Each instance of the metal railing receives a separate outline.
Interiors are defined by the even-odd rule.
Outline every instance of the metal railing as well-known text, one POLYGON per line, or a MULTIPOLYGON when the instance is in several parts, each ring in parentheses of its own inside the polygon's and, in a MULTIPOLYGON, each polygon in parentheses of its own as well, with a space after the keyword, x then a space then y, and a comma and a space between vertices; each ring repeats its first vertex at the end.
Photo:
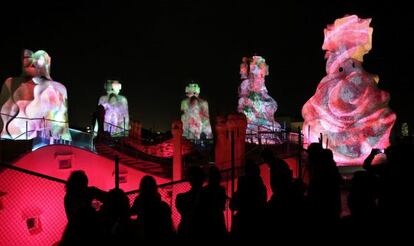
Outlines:
POLYGON ((246 130, 246 142, 251 143, 259 144, 260 145, 264 144, 265 145, 270 145, 280 143, 282 143, 288 140, 287 136, 289 132, 288 132, 286 128, 281 128, 273 126, 260 125, 256 124, 249 124, 248 128, 246 130))
POLYGON ((52 245, 59 241, 67 222, 63 201, 64 201, 65 190, 64 188, 66 181, 50 176, 0 162, 0 220, 2 224, 0 231, 0 245, 52 245))
POLYGON ((122 127, 111 123, 109 122, 104 122, 104 129, 107 129, 110 135, 114 137, 124 137, 128 135, 129 133, 129 126, 126 125, 126 121, 124 116, 123 121, 123 125, 122 127), (114 129, 116 130, 113 130, 114 129))
MULTIPOLYGON (((9 139, 13 139, 16 140, 33 138, 31 133, 38 132, 44 136, 51 135, 50 131, 52 127, 49 125, 54 124, 70 125, 67 123, 69 122, 50 119, 48 119, 44 117, 40 118, 40 117, 37 118, 19 117, 3 113, 0 113, 1 116, 5 116, 10 118, 8 119, 16 120, 20 120, 25 126, 17 136, 10 136, 5 138, 9 139), (41 121, 34 126, 36 127, 30 126, 29 127, 29 122, 33 122, 31 121, 41 121)), ((2 123, 6 124, 7 120, 6 121, 2 123)), ((4 133, 2 137, 3 139, 4 137, 4 133)))
MULTIPOLYGON (((9 139, 16 140, 33 139, 33 150, 46 145, 59 144, 64 144, 71 145, 90 150, 91 151, 95 151, 93 139, 97 134, 96 132, 86 132, 75 129, 69 128, 69 122, 65 121, 60 121, 43 117, 42 118, 38 118, 18 117, 4 113, 0 113, 4 117, 15 120, 23 121, 21 125, 24 124, 24 128, 17 135, 5 137, 5 133, 0 139, 9 139), (67 124, 70 137, 70 140, 61 138, 63 136, 53 136, 52 132, 53 128, 52 124, 67 124), (28 123, 32 121, 40 121, 33 128, 33 124, 28 123)), ((105 126, 109 126, 111 137, 123 137, 129 135, 129 128, 117 126, 108 122, 104 122, 105 126), (111 134, 112 129, 118 129, 119 134, 111 134)), ((125 119, 124 124, 125 126, 125 119)))
MULTIPOLYGON (((0 241, 7 242, 14 240, 27 245, 39 244, 44 245, 51 245, 59 240, 67 221, 63 204, 64 192, 64 185, 67 181, 0 162, 0 193, 0 206, 2 202, 0 217, 3 218, 3 233, 0 233, 0 241), (40 208, 40 212, 34 211, 23 217, 32 224, 33 220, 35 224, 32 229, 26 229, 25 226, 26 221, 21 222, 21 217, 16 218, 13 211, 18 210, 24 210, 28 205, 39 204, 40 208), (38 235, 35 237, 31 236, 30 233, 38 235), (35 200, 31 193, 37 196, 35 200)), ((230 231, 233 212, 229 207, 229 202, 235 191, 238 177, 243 174, 244 166, 240 163, 235 163, 234 154, 232 159, 225 162, 233 162, 231 168, 221 170, 222 179, 221 184, 225 189, 228 197, 224 211, 226 226, 230 231)), ((175 203, 177 195, 190 190, 190 185, 185 178, 182 180, 162 184, 158 186, 162 199, 170 205, 174 226, 177 227, 181 219, 175 203)), ((245 152, 243 157, 247 158, 254 153, 260 153, 264 146, 257 145, 245 152)), ((115 168, 114 187, 119 187, 119 161, 114 161, 115 168)), ((131 205, 132 205, 140 190, 132 190, 126 192, 131 205)), ((212 164, 206 164, 201 167, 206 171, 212 164)), ((268 181, 266 184, 268 191, 270 191, 270 185, 268 181)), ((270 175, 262 172, 262 177, 270 175)), ((215 163, 214 165, 219 166, 224 163, 215 163)), ((258 165, 265 164, 258 160, 258 165)), ((299 151, 298 158, 301 158, 299 151)), ((268 167, 261 170, 268 170, 268 167)))

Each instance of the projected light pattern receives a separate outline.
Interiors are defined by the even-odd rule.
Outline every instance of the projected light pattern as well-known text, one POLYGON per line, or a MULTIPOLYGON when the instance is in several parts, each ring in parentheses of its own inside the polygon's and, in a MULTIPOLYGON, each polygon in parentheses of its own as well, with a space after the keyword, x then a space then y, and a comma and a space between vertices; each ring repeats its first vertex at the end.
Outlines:
POLYGON ((239 92, 238 111, 245 114, 247 118, 247 134, 257 132, 259 128, 263 130, 271 131, 280 130, 280 125, 274 119, 274 114, 279 106, 273 98, 269 96, 265 83, 265 78, 268 74, 268 66, 265 61, 265 59, 260 56, 254 56, 250 58, 244 57, 243 62, 240 67, 240 71, 242 82, 239 88, 239 92))
POLYGON ((183 124, 183 136, 187 138, 187 139, 196 140, 204 138, 208 139, 212 139, 212 132, 209 117, 209 109, 207 101, 199 97, 200 89, 197 83, 192 83, 187 86, 185 90, 187 98, 181 101, 181 120, 183 124))
MULTIPOLYGON (((113 136, 124 132, 124 127, 127 131, 129 128, 129 120, 128 103, 126 97, 118 94, 122 88, 122 84, 116 80, 107 80, 104 87, 106 90, 107 94, 100 97, 98 105, 99 104, 105 107, 105 118, 104 131, 110 132, 113 136)), ((97 127, 96 125, 95 129, 96 131, 97 127)))
POLYGON ((363 55, 369 52, 371 48, 372 28, 369 26, 371 19, 360 19, 355 14, 336 20, 334 24, 329 26, 324 30, 325 38, 322 48, 326 51, 327 62, 326 67, 327 74, 319 84, 314 95, 303 106, 302 113, 304 120, 303 131, 305 139, 308 143, 317 142, 321 133, 323 138, 328 140, 328 148, 332 149, 336 162, 345 164, 361 164, 372 148, 385 149, 389 144, 389 137, 391 129, 396 119, 396 115, 388 108, 389 96, 387 92, 381 90, 376 86, 379 80, 378 76, 367 72, 362 68, 363 55))
POLYGON ((71 140, 71 138, 68 127, 67 104, 67 92, 65 86, 58 82, 51 80, 50 73, 51 57, 44 51, 40 50, 34 53, 29 50, 25 50, 23 58, 23 71, 21 77, 8 78, 4 83, 2 88, 0 97, 1 117, 0 126, 2 138, 15 139, 31 139, 37 137, 40 133, 44 137, 52 137, 56 139, 71 140))

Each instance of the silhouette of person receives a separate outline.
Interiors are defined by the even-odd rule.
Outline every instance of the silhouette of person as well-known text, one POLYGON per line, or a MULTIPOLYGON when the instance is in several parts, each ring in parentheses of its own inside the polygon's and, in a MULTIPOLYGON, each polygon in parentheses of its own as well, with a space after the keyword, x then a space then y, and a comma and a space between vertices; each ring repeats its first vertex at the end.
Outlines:
POLYGON ((202 169, 198 166, 190 166, 187 171, 187 177, 190 184, 191 188, 188 192, 178 194, 176 198, 176 207, 181 216, 181 220, 178 229, 178 233, 179 239, 184 240, 191 240, 198 239, 202 221, 201 222, 200 207, 200 200, 201 192, 204 181, 204 173, 202 169))
POLYGON ((365 159, 363 164, 363 168, 369 172, 375 175, 382 177, 384 174, 387 164, 388 166, 389 160, 388 160, 391 156, 392 146, 389 146, 388 148, 384 150, 384 154, 386 155, 387 159, 387 160, 383 162, 376 165, 372 165, 372 162, 376 156, 382 153, 383 152, 379 149, 373 148, 370 153, 365 159))
POLYGON ((130 213, 130 207, 129 200, 127 196, 123 190, 115 188, 109 191, 107 197, 100 210, 100 215, 103 226, 103 231, 105 238, 105 242, 111 245, 125 245, 133 240, 132 236, 135 232, 131 221, 129 217, 130 213))
POLYGON ((219 170, 216 166, 212 166, 209 168, 208 179, 208 184, 202 188, 201 192, 200 197, 201 226, 201 234, 206 233, 205 237, 209 240, 216 241, 221 241, 227 239, 227 232, 225 222, 224 212, 226 207, 226 202, 228 198, 224 187, 220 185, 221 175, 219 170))
POLYGON ((378 202, 379 208, 384 218, 384 223, 393 227, 387 228, 394 236, 399 235, 405 237, 409 236, 406 225, 414 220, 414 213, 413 211, 414 203, 411 197, 412 191, 414 187, 412 180, 412 174, 414 170, 412 163, 412 153, 414 153, 414 146, 412 143, 400 142, 386 149, 387 159, 383 167, 383 171, 379 173, 380 191, 378 202))
POLYGON ((382 228, 380 221, 379 213, 376 201, 378 194, 378 181, 377 177, 366 171, 358 171, 353 174, 353 176, 347 201, 351 214, 342 218, 341 221, 341 226, 340 230, 348 235, 353 236, 353 231, 365 232, 362 234, 364 235, 358 234, 358 239, 362 236, 369 238, 375 238, 382 228))
POLYGON ((162 240, 170 240, 174 238, 174 234, 170 208, 168 204, 161 200, 161 196, 158 190, 156 182, 152 176, 146 175, 141 179, 139 190, 141 191, 134 201, 131 211, 131 215, 138 215, 137 222, 143 230, 143 237, 140 239, 147 240, 157 241, 162 240))
POLYGON ((309 158, 310 172, 308 193, 307 194, 307 198, 312 218, 312 223, 316 223, 326 229, 333 230, 333 226, 337 226, 340 218, 341 210, 341 197, 340 186, 342 179, 334 160, 332 151, 328 149, 321 149, 317 146, 315 150, 309 151, 309 158))
POLYGON ((72 245, 76 243, 83 244, 97 239, 102 230, 98 220, 98 216, 96 211, 92 204, 94 199, 104 202, 106 198, 107 193, 95 187, 88 187, 88 179, 83 170, 72 171, 66 184, 66 194, 64 198, 64 205, 68 221, 68 223, 62 239, 62 245, 72 245))
POLYGON ((251 160, 247 160, 245 167, 245 174, 238 179, 238 188, 230 202, 230 209, 236 213, 232 225, 231 234, 236 239, 261 238, 263 231, 263 215, 267 200, 267 193, 266 188, 260 175, 260 168, 251 160))
POLYGON ((287 239, 295 233, 300 233, 300 224, 303 228, 306 221, 304 193, 304 187, 300 180, 295 182, 293 179, 292 173, 287 163, 283 160, 275 157, 270 149, 265 149, 262 153, 263 161, 268 164, 270 168, 270 183, 273 194, 267 204, 266 214, 265 218, 266 224, 266 233, 269 237, 275 235, 275 237, 287 239))
POLYGON ((105 110, 105 108, 103 105, 99 104, 96 108, 93 114, 92 125, 93 127, 96 123, 97 127, 97 128, 94 129, 97 131, 97 136, 98 140, 102 140, 101 139, 104 135, 105 131, 104 130, 105 110))

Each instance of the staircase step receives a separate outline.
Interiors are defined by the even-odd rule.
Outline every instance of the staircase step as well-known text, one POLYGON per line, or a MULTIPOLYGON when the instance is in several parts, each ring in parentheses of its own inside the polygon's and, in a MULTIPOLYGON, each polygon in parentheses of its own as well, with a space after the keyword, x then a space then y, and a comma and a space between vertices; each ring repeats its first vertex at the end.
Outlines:
POLYGON ((113 160, 117 155, 121 163, 131 167, 154 175, 159 176, 166 178, 170 178, 172 170, 172 168, 155 162, 147 161, 127 155, 118 150, 116 150, 106 145, 102 144, 98 144, 95 149, 99 154, 107 157, 113 160))

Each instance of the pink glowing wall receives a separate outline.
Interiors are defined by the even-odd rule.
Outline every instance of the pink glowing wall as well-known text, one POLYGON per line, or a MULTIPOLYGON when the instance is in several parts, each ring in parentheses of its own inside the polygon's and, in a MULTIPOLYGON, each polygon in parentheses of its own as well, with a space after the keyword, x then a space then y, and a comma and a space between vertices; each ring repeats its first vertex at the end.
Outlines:
MULTIPOLYGON (((0 197, 1 201, 0 214, 0 246, 7 245, 51 245, 59 241, 67 222, 63 204, 65 190, 63 184, 9 169, 5 169, 0 174, 0 197), (27 218, 37 218, 37 225, 33 230, 28 230, 26 222, 27 218)), ((89 178, 89 184, 105 190, 113 189, 113 161, 84 150, 67 146, 54 145, 41 148, 25 156, 16 162, 15 165, 34 171, 53 176, 66 180, 71 171, 77 169, 84 169, 89 178), (69 169, 58 169, 58 160, 63 158, 72 158, 73 167, 69 169)), ((173 221, 176 228, 180 221, 180 216, 175 207, 175 199, 177 194, 188 191, 190 187, 188 182, 182 182, 171 186, 167 186, 159 189, 163 200, 171 205, 173 221)), ((143 173, 133 169, 127 168, 129 174, 128 183, 121 183, 121 188, 126 191, 136 189, 143 173)), ((269 169, 267 165, 261 165, 260 168, 262 177, 267 189, 267 197, 270 198, 271 194, 269 169)), ((285 159, 296 177, 297 173, 297 158, 285 159)), ((227 194, 231 196, 231 186, 227 178, 230 173, 226 173, 222 183, 227 189, 227 194)), ((231 228, 231 211, 227 208, 225 212, 227 227, 231 228)), ((167 180, 156 178, 159 185, 167 180)), ((135 199, 135 195, 128 195, 131 202, 135 199)), ((121 170, 126 168, 122 164, 121 170)))
MULTIPOLYGON (((0 197, 2 206, 0 213, 0 246, 5 245, 51 245, 59 240, 67 222, 63 202, 65 193, 64 184, 59 183, 5 168, 0 174, 0 193, 6 193, 0 197), (38 218, 37 227, 31 230, 28 229, 26 222, 27 218, 38 218)), ((90 185, 95 186, 103 190, 109 190, 114 188, 114 161, 85 150, 66 145, 53 145, 43 147, 29 153, 18 160, 13 165, 36 172, 61 179, 66 180, 73 170, 84 170, 88 177, 90 185), (59 160, 70 159, 72 167, 68 169, 59 169, 59 160)), ((121 175, 127 175, 126 182, 120 184, 120 188, 126 191, 137 190, 141 179, 146 173, 126 166, 121 163, 120 168, 121 175)), ((159 185, 171 181, 163 178, 155 177, 159 185)))
POLYGON ((3 207, 0 211, 0 246, 13 245, 31 245, 36 246, 51 245, 56 242, 59 241, 67 222, 63 202, 65 193, 64 184, 58 183, 12 170, 7 169, 0 172, 0 190, 6 193, 2 198, 3 207), (32 218, 37 218, 36 226, 29 230, 26 220, 32 218))
POLYGON ((306 142, 318 142, 321 133, 325 144, 328 140, 328 148, 332 149, 336 162, 345 164, 361 164, 372 148, 385 149, 389 144, 389 136, 397 116, 392 112, 388 106, 390 98, 388 93, 379 89, 376 84, 380 81, 378 76, 365 71, 362 65, 364 54, 368 53, 371 48, 372 28, 369 26, 371 19, 360 19, 355 14, 336 20, 334 24, 330 25, 324 30, 325 38, 322 48, 326 51, 327 62, 326 67, 327 74, 319 84, 314 95, 303 106, 302 113, 304 120, 303 131, 306 142))
MULTIPOLYGON (((114 161, 89 151, 68 145, 50 145, 38 149, 26 155, 14 163, 14 165, 20 167, 33 171, 51 176, 65 180, 69 177, 70 173, 74 170, 84 170, 89 179, 89 185, 95 186, 104 190, 109 190, 114 188, 114 161), (59 169, 59 159, 70 159, 72 164, 71 169, 59 169)), ((127 166, 121 163, 120 170, 128 173, 127 182, 120 184, 120 188, 126 191, 137 189, 141 178, 148 173, 146 173, 127 166)), ((171 180, 155 177, 158 184, 168 183, 171 180)))

